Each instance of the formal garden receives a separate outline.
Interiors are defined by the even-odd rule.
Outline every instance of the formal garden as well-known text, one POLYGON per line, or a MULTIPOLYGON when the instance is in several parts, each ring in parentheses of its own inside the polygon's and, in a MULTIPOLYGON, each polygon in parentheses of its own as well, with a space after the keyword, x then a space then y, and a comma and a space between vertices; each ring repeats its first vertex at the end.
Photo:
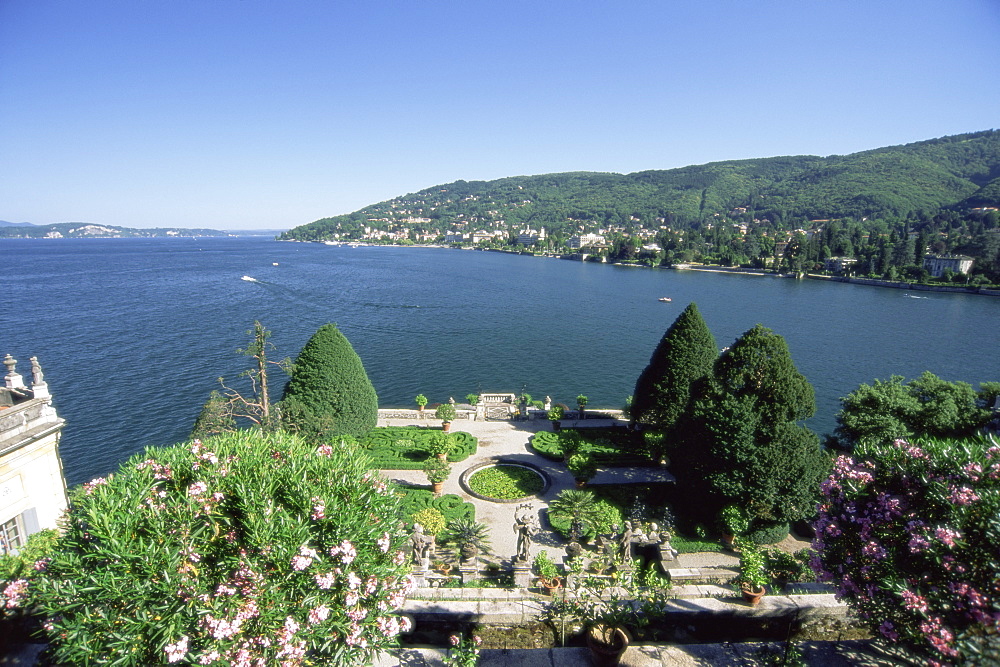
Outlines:
MULTIPOLYGON (((432 414, 409 426, 378 427, 377 399, 358 356, 335 326, 322 327, 296 358, 281 400, 272 406, 265 390, 270 361, 266 329, 256 325, 250 347, 252 392, 236 392, 225 383, 206 403, 188 443, 146 449, 107 476, 72 490, 64 528, 35 534, 20 554, 0 557, 2 641, 43 637, 53 664, 365 664, 399 642, 444 642, 431 623, 414 629, 406 601, 437 589, 508 589, 541 605, 529 625, 535 642, 585 645, 610 660, 632 642, 680 641, 676 597, 709 596, 731 606, 710 634, 699 630, 687 639, 705 641, 791 632, 792 625, 767 625, 744 613, 803 584, 825 587, 851 608, 856 635, 875 639, 913 660, 942 664, 986 664, 1000 653, 1000 593, 994 583, 1000 567, 1000 446, 988 432, 1000 383, 983 383, 979 391, 926 374, 909 382, 896 378, 863 386, 844 399, 837 430, 825 443, 801 424, 815 411, 812 388, 795 368, 782 338, 758 324, 721 352, 692 303, 667 331, 638 380, 626 418, 597 420, 581 394, 572 422, 564 405, 549 409, 551 425, 509 428, 517 437, 514 450, 489 450, 467 429, 455 428, 456 408, 444 402, 432 414), (731 564, 690 576, 678 564, 693 556, 731 564), (814 536, 809 549, 780 548, 791 527, 814 536)), ((452 656, 473 665, 479 647, 469 627, 452 639, 452 656)), ((478 628, 487 645, 506 646, 511 637, 478 628)))

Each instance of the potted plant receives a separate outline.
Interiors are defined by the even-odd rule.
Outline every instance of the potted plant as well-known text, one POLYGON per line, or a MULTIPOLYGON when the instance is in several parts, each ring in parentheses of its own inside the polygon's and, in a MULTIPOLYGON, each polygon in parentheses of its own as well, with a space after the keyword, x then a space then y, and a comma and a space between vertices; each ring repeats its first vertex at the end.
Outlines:
POLYGON ((561 581, 558 575, 558 566, 551 560, 546 551, 542 550, 536 556, 533 563, 534 569, 539 579, 539 583, 550 593, 561 587, 561 581))
POLYGON ((447 460, 448 455, 450 454, 454 446, 452 436, 448 433, 435 431, 429 435, 424 449, 441 460, 447 460))
POLYGON ((415 402, 418 407, 418 411, 423 412, 426 405, 427 405, 428 401, 426 396, 422 394, 418 394, 415 398, 415 402))
POLYGON ((576 482, 577 488, 583 488, 589 480, 593 478, 597 471, 597 466, 590 454, 584 453, 576 453, 569 457, 566 463, 568 469, 573 475, 576 482))
POLYGON ((723 540, 726 546, 731 549, 733 548, 735 537, 743 535, 748 531, 750 521, 743 509, 736 505, 728 505, 721 510, 720 515, 720 521, 723 526, 723 540))
POLYGON ((757 546, 746 540, 740 539, 737 543, 741 551, 739 580, 741 591, 745 600, 753 606, 758 604, 766 591, 765 586, 768 582, 765 557, 757 546))
POLYGON ((562 420, 564 413, 562 406, 556 405, 549 409, 547 413, 548 419, 552 422, 553 430, 557 431, 560 430, 562 420))
POLYGON ((591 653, 592 663, 598 667, 610 666, 619 664, 622 656, 630 644, 630 638, 626 630, 623 626, 601 622, 596 622, 588 627, 586 638, 587 645, 591 653))
POLYGON ((454 546, 461 561, 467 563, 471 562, 480 554, 491 554, 491 547, 488 534, 489 528, 484 524, 465 517, 450 521, 442 536, 442 543, 454 546))
POLYGON ((443 483, 448 477, 450 473, 450 465, 446 460, 442 460, 436 457, 431 457, 425 463, 423 469, 428 480, 432 485, 435 496, 440 495, 443 483))
POLYGON ((580 394, 576 398, 578 409, 579 418, 584 420, 585 416, 585 407, 588 402, 588 396, 580 394))
POLYGON ((442 420, 442 430, 447 433, 450 429, 451 423, 454 419, 456 415, 456 410, 454 405, 450 403, 443 403, 435 409, 435 418, 442 420))

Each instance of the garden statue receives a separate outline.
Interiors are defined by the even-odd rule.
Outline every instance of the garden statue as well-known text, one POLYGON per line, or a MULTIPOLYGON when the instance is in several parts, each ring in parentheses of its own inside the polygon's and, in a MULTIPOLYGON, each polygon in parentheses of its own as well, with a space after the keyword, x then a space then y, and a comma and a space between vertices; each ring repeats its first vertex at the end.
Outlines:
POLYGON ((515 522, 513 528, 517 536, 517 553, 513 560, 518 561, 527 561, 529 557, 529 552, 532 541, 532 536, 537 532, 538 528, 535 518, 532 506, 526 503, 518 506, 514 516, 515 522))
POLYGON ((456 403, 454 397, 450 397, 449 399, 449 403, 452 405, 455 405, 456 403))
POLYGON ((426 569, 429 563, 430 558, 434 555, 434 550, 435 536, 424 534, 423 528, 419 523, 415 523, 413 533, 411 534, 410 541, 412 548, 412 554, 413 562, 426 569))
POLYGON ((660 539, 659 528, 655 522, 651 523, 649 532, 646 536, 646 541, 652 543, 659 543, 660 539))
POLYGON ((634 536, 631 521, 625 521, 624 523, 623 532, 619 540, 619 557, 621 561, 631 560, 632 556, 632 540, 634 536))
POLYGON ((546 396, 545 398, 544 405, 544 410, 547 411, 551 409, 552 405, 552 400, 550 396, 546 396))

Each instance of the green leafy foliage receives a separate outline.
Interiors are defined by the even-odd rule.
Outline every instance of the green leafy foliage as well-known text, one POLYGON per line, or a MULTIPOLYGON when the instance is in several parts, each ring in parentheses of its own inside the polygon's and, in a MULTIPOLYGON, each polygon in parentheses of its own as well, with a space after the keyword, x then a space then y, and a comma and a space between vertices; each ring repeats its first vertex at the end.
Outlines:
POLYGON ((621 526, 625 520, 621 508, 603 498, 599 498, 590 490, 569 489, 561 492, 549 505, 547 512, 549 522, 554 530, 570 540, 592 540, 597 534, 610 532, 614 526, 621 526))
POLYGON ((290 434, 243 431, 163 449, 150 448, 126 462, 115 475, 89 482, 74 496, 66 528, 45 570, 33 580, 32 601, 48 619, 48 639, 56 664, 149 665, 181 660, 214 665, 235 664, 239 654, 269 664, 308 653, 315 660, 341 664, 370 663, 375 652, 391 644, 401 625, 386 612, 398 606, 407 592, 399 502, 393 489, 367 467, 365 457, 348 448, 316 447, 290 434), (367 611, 364 619, 351 621, 345 600, 355 594, 351 576, 378 583, 353 605, 367 611))
POLYGON ((534 451, 545 458, 555 461, 562 461, 564 456, 579 453, 589 455, 593 462, 600 467, 631 466, 646 466, 654 464, 646 451, 637 442, 641 443, 641 436, 627 430, 618 428, 587 428, 585 429, 565 429, 558 432, 541 431, 535 434, 530 441, 531 446, 534 451))
POLYGON ((813 510, 819 482, 830 465, 815 434, 796 422, 812 415, 815 407, 813 388, 794 366, 784 338, 759 325, 744 334, 717 360, 711 377, 697 387, 692 406, 676 430, 684 434, 682 446, 675 449, 672 466, 682 491, 677 497, 687 502, 684 513, 710 521, 723 506, 733 504, 745 509, 751 520, 751 529, 763 524, 785 523, 809 516, 813 510))
POLYGON ((650 360, 636 382, 630 414, 636 422, 663 432, 669 432, 686 409, 690 401, 692 384, 708 375, 718 355, 718 349, 714 338, 698 311, 696 304, 691 302, 667 330, 654 351, 650 360))
POLYGON ((8 554, 0 555, 0 581, 31 577, 34 572, 34 564, 50 556, 60 535, 56 529, 46 529, 30 535, 25 545, 21 547, 17 554, 8 554))
POLYGON ((838 414, 835 444, 845 449, 851 449, 861 443, 876 443, 890 441, 897 438, 932 437, 964 438, 972 436, 992 418, 990 407, 995 396, 991 383, 984 383, 978 395, 968 383, 946 381, 929 372, 925 372, 918 378, 905 383, 903 376, 893 376, 887 381, 875 380, 872 385, 862 385, 842 399, 842 411, 838 414))
POLYGON ((322 436, 350 435, 361 437, 377 425, 378 399, 374 388, 368 378, 361 360, 347 339, 332 323, 321 326, 305 345, 294 363, 291 376, 285 388, 282 403, 290 426, 305 433, 316 433, 322 436))
POLYGON ((365 450, 371 458, 374 466, 379 469, 402 469, 417 470, 422 469, 425 461, 435 455, 434 441, 440 440, 440 436, 447 436, 451 448, 448 454, 448 461, 455 462, 463 461, 476 452, 478 443, 475 437, 465 431, 458 431, 445 434, 439 429, 426 427, 385 427, 373 429, 359 440, 360 447, 365 450))
POLYGON ((444 494, 440 496, 434 496, 433 492, 423 487, 401 485, 399 491, 402 514, 406 522, 410 527, 414 522, 414 516, 423 509, 432 508, 441 513, 445 518, 446 523, 461 518, 475 519, 475 508, 472 503, 466 502, 459 496, 455 494, 444 494))
POLYGON ((506 500, 512 500, 536 494, 544 488, 544 482, 539 474, 530 469, 520 466, 499 464, 476 471, 469 478, 468 483, 471 490, 484 497, 506 500))
POLYGON ((447 521, 443 513, 439 510, 433 507, 425 507, 415 513, 412 517, 412 522, 422 526, 426 534, 433 535, 438 535, 446 528, 447 521))

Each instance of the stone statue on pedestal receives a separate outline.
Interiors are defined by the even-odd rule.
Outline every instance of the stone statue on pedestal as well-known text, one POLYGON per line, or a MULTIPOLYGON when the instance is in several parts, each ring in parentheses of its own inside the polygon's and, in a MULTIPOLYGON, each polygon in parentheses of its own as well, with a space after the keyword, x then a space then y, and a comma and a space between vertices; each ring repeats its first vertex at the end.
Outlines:
POLYGON ((533 535, 537 532, 538 528, 532 506, 529 504, 523 504, 518 506, 514 516, 515 522, 513 528, 517 536, 517 552, 513 560, 525 562, 529 559, 529 553, 532 542, 533 535))
POLYGON ((413 532, 410 537, 413 562, 426 569, 429 565, 429 560, 433 556, 435 539, 433 535, 425 535, 422 527, 419 523, 415 523, 413 532))

